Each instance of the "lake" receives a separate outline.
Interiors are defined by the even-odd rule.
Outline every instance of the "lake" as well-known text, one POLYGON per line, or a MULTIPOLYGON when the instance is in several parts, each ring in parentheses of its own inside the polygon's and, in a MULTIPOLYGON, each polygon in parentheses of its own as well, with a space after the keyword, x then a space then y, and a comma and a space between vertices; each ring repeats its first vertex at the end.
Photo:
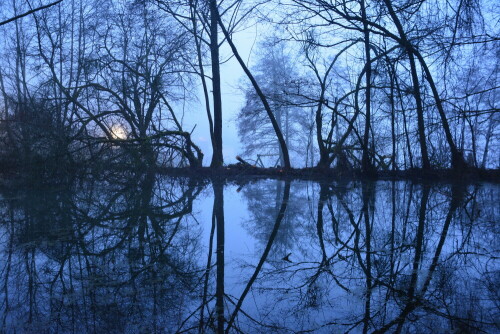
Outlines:
POLYGON ((251 178, 217 179, 175 178, 150 172, 123 172, 46 177, 28 176, 14 180, 5 180, 0 192, 0 314, 1 332, 12 333, 397 333, 497 333, 500 329, 500 187, 498 183, 455 184, 400 181, 372 181, 318 182, 251 178))

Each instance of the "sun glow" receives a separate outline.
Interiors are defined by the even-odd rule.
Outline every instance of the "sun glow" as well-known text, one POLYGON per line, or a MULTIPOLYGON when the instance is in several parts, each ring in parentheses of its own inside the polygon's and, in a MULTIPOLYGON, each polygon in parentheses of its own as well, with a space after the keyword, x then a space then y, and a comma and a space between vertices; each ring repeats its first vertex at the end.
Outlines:
POLYGON ((111 134, 113 139, 119 140, 123 140, 127 139, 127 132, 125 128, 122 125, 116 124, 111 127, 111 134))

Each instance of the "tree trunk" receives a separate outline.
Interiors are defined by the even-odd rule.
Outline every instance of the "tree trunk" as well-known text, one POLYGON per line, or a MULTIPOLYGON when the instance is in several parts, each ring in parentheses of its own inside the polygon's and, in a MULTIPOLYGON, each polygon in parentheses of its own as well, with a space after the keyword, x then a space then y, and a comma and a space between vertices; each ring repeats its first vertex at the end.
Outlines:
POLYGON ((431 88, 436 105, 438 110, 445 135, 452 155, 451 162, 452 168, 457 169, 462 169, 467 167, 462 152, 458 150, 452 136, 450 129, 449 124, 446 117, 442 103, 431 73, 426 63, 422 57, 419 52, 415 52, 415 56, 416 55, 424 71, 427 80, 431 88))
MULTIPOLYGON (((284 169, 291 169, 288 149, 286 143, 279 125, 276 120, 271 109, 267 99, 262 91, 260 87, 243 60, 240 55, 236 47, 233 42, 231 37, 229 33, 218 16, 218 12, 216 12, 217 17, 221 28, 228 43, 229 44, 234 55, 240 65, 251 82, 265 109, 273 127, 281 149, 283 153, 284 163, 284 169)), ((216 115, 214 110, 214 116, 216 115)), ((214 133, 215 136, 215 130, 214 133)))
POLYGON ((214 141, 213 146, 213 154, 211 163, 211 167, 221 167, 223 164, 222 141, 222 112, 221 89, 220 69, 219 58, 218 29, 218 19, 217 0, 210 0, 210 47, 211 55, 212 77, 213 99, 214 126, 213 133, 213 137, 214 141))
POLYGON ((371 79, 372 69, 370 57, 370 41, 368 25, 366 19, 366 13, 365 0, 361 0, 361 12, 363 20, 364 39, 365 55, 365 60, 367 65, 366 72, 366 82, 365 105, 366 109, 365 112, 365 122, 364 135, 362 149, 362 169, 363 173, 372 174, 374 170, 370 157, 369 147, 368 140, 369 142, 369 137, 371 121, 371 79))
MULTIPOLYGON (((413 86, 413 94, 415 98, 417 113, 417 122, 420 146, 422 158, 422 168, 426 170, 431 168, 429 159, 425 133, 425 127, 423 115, 423 108, 418 75, 415 62, 415 58, 412 46, 408 40, 401 23, 393 8, 390 0, 384 0, 385 3, 389 11, 391 17, 397 28, 403 46, 408 54, 410 65, 411 74, 413 86)), ((367 22, 365 19, 363 23, 367 22)))

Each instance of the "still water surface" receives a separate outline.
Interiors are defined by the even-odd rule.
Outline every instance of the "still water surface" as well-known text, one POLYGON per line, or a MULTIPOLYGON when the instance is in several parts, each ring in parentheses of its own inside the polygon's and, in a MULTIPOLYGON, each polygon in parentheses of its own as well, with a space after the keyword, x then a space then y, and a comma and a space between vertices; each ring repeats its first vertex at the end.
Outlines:
POLYGON ((343 183, 242 179, 237 182, 227 182, 168 177, 149 173, 124 173, 91 177, 71 178, 46 185, 33 181, 11 182, 0 191, 0 332, 13 333, 391 333, 498 333, 500 329, 500 186, 496 184, 411 183, 406 181, 350 182, 343 183))

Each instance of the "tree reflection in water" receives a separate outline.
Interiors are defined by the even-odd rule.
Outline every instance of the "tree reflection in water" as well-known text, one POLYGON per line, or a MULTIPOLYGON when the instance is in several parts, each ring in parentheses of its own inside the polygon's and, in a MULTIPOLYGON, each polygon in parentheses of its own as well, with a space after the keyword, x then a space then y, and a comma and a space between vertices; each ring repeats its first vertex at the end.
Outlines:
POLYGON ((345 184, 268 180, 246 183, 238 194, 234 186, 218 179, 207 181, 158 175, 150 171, 111 173, 100 176, 66 177, 63 182, 38 184, 27 178, 2 189, 1 212, 0 312, 2 332, 68 332, 247 333, 344 332, 361 333, 408 332, 413 333, 444 332, 469 333, 498 331, 500 278, 498 258, 499 189, 497 185, 459 185, 395 182, 349 183, 345 184), (234 240, 254 247, 246 254, 227 252, 234 240), (233 196, 242 197, 238 208, 225 207, 224 196, 230 203, 233 196), (244 211, 246 219, 236 222, 228 210, 244 211))
POLYGON ((33 184, 28 188, 16 185, 9 191, 4 191, 2 231, 2 265, 1 272, 2 300, 2 328, 7 332, 101 332, 120 333, 125 331, 136 332, 155 332, 169 327, 177 321, 196 288, 199 268, 195 260, 200 254, 198 226, 188 226, 185 217, 191 213, 193 201, 202 188, 195 180, 159 178, 150 172, 132 174, 108 175, 100 179, 88 177, 82 180, 73 180, 56 188, 33 184))

